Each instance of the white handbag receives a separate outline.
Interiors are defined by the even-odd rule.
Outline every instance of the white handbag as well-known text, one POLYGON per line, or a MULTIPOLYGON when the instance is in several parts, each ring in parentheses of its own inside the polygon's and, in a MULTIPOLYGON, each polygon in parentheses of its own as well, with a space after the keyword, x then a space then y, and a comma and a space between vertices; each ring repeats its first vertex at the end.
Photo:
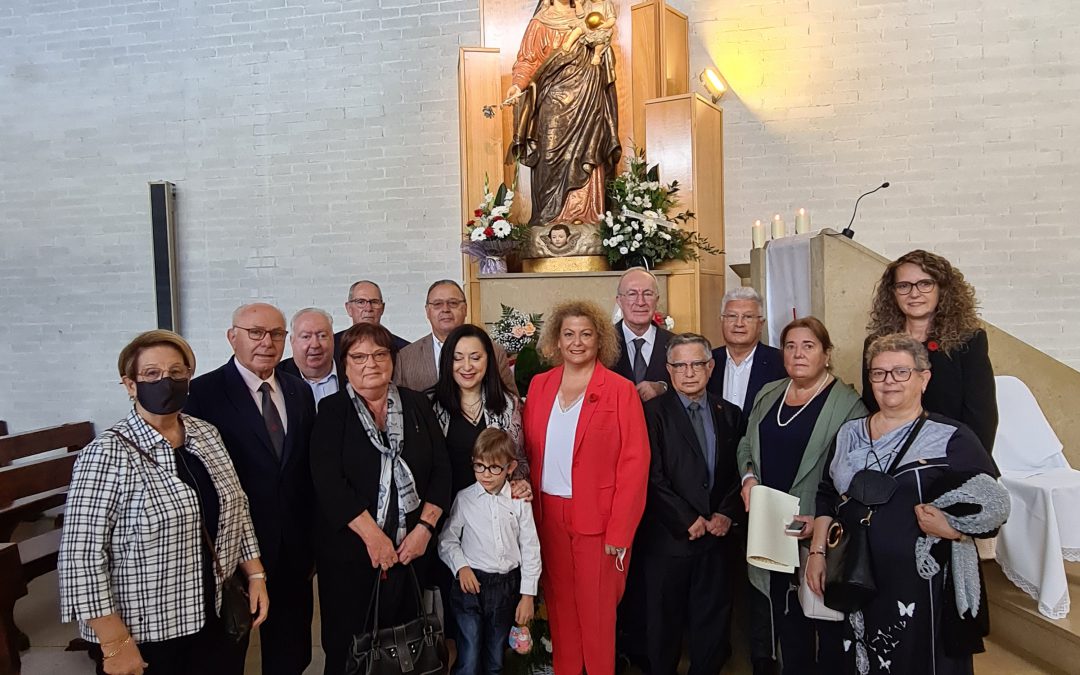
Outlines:
POLYGON ((845 619, 845 614, 827 607, 824 603, 823 598, 812 591, 807 584, 805 577, 805 572, 810 550, 804 547, 800 547, 800 568, 798 574, 799 578, 798 597, 803 613, 807 618, 828 621, 841 621, 845 619))

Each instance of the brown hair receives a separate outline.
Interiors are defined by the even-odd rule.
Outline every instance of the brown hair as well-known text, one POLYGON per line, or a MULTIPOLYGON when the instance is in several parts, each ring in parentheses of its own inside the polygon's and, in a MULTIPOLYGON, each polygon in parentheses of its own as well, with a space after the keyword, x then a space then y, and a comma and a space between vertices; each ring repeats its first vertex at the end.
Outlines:
POLYGON ((500 464, 508 464, 516 459, 516 448, 512 437, 505 431, 499 428, 489 427, 482 431, 478 436, 472 452, 472 460, 483 462, 496 462, 500 464))
POLYGON ((343 373, 348 353, 354 345, 366 340, 370 340, 380 347, 387 349, 391 352, 391 361, 396 364, 397 351, 394 347, 393 338, 389 330, 379 324, 359 323, 352 326, 343 333, 340 343, 340 365, 343 373))
POLYGON ((974 287, 966 281, 962 273, 943 257, 923 250, 914 250, 898 258, 887 266, 875 289, 868 327, 869 339, 905 331, 906 318, 894 296, 895 275, 898 268, 905 264, 915 264, 935 281, 939 290, 939 301, 931 321, 929 335, 939 343, 941 350, 948 354, 963 344, 982 327, 978 314, 974 287))
POLYGON ((906 333, 894 333, 881 336, 873 340, 866 349, 865 358, 865 365, 868 370, 874 358, 883 353, 892 352, 899 352, 911 354, 916 367, 921 370, 930 370, 931 366, 925 346, 920 342, 906 333))
POLYGON ((619 358, 620 350, 615 328, 610 319, 595 302, 580 300, 572 300, 557 304, 545 320, 538 344, 538 350, 547 360, 557 366, 562 364, 563 358, 558 347, 559 336, 565 319, 573 317, 581 317, 589 320, 596 330, 598 343, 598 360, 607 367, 612 367, 619 358))
POLYGON ((137 373, 137 366, 138 358, 144 350, 157 346, 165 346, 172 347, 181 353, 185 365, 194 371, 196 364, 194 353, 187 341, 178 334, 172 331, 160 329, 156 329, 141 333, 137 336, 122 349, 118 358, 118 369, 120 376, 135 380, 137 373))
POLYGON ((832 350, 834 346, 832 342, 828 331, 824 324, 818 319, 812 316, 807 316, 802 318, 796 319, 787 324, 782 331, 780 338, 780 345, 782 349, 786 341, 787 336, 790 331, 799 328, 804 328, 810 331, 821 344, 824 351, 828 352, 832 350))

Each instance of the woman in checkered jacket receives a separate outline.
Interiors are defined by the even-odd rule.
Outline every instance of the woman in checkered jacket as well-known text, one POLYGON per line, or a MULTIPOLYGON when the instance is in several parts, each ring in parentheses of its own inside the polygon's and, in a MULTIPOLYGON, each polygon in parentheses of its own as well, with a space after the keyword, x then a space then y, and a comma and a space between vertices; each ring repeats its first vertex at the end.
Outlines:
POLYGON ((97 672, 112 675, 141 675, 149 665, 152 673, 202 673, 242 674, 246 643, 228 639, 220 617, 222 583, 238 569, 246 575, 254 626, 264 621, 268 608, 266 581, 246 498, 217 429, 204 421, 181 414, 196 361, 188 342, 171 331, 153 330, 139 335, 120 352, 118 370, 134 406, 127 417, 100 435, 79 454, 69 491, 58 564, 62 620, 78 620, 81 636, 92 643, 91 654, 98 662, 97 672))

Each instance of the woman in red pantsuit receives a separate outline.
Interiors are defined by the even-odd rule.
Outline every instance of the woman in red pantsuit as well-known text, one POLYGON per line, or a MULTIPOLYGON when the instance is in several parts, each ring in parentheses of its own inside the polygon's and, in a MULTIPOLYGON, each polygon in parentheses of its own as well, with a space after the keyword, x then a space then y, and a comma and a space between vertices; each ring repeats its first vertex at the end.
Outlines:
POLYGON ((591 675, 609 675, 614 672, 616 607, 623 593, 630 559, 629 549, 644 508, 650 452, 642 408, 634 384, 607 369, 619 356, 615 328, 602 310, 593 303, 572 301, 557 305, 548 316, 540 341, 540 350, 557 367, 532 379, 524 409, 523 427, 535 498, 533 503, 541 544, 543 563, 542 583, 551 624, 554 668, 557 675, 578 675, 586 668, 591 675))

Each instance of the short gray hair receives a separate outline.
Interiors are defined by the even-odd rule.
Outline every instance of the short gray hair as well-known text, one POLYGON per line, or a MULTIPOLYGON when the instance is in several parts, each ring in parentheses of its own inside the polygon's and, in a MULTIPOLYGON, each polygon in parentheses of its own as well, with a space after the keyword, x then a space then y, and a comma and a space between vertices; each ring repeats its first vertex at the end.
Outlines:
POLYGON ((916 367, 921 370, 930 370, 931 366, 926 348, 921 342, 906 333, 894 333, 881 336, 873 340, 867 348, 865 358, 866 369, 869 369, 874 358, 883 353, 892 352, 899 352, 911 354, 916 367))
POLYGON ((721 306, 721 314, 725 311, 728 303, 734 301, 751 301, 756 302, 759 308, 759 312, 763 312, 764 308, 763 302, 761 296, 754 288, 747 286, 738 286, 730 289, 723 295, 721 306))
POLYGON ((665 356, 669 361, 672 352, 677 347, 685 345, 699 345, 703 347, 708 358, 712 358, 712 346, 709 340, 702 335, 691 332, 685 332, 673 336, 669 339, 665 356))
POLYGON ((317 314, 326 319, 332 330, 333 326, 333 319, 330 313, 320 308, 314 307, 307 307, 296 312, 293 316, 290 323, 290 331, 295 334, 297 321, 304 315, 309 314, 317 314))
POLYGON ((617 285, 617 293, 618 293, 624 279, 630 274, 638 272, 642 272, 648 275, 652 280, 654 289, 659 295, 659 283, 657 278, 651 271, 644 267, 640 266, 636 266, 628 269, 619 277, 617 285))
POLYGON ((377 291, 379 295, 379 299, 383 301, 383 294, 379 285, 373 281, 365 279, 361 279, 350 285, 347 300, 352 300, 352 294, 356 287, 362 284, 372 285, 377 291))

